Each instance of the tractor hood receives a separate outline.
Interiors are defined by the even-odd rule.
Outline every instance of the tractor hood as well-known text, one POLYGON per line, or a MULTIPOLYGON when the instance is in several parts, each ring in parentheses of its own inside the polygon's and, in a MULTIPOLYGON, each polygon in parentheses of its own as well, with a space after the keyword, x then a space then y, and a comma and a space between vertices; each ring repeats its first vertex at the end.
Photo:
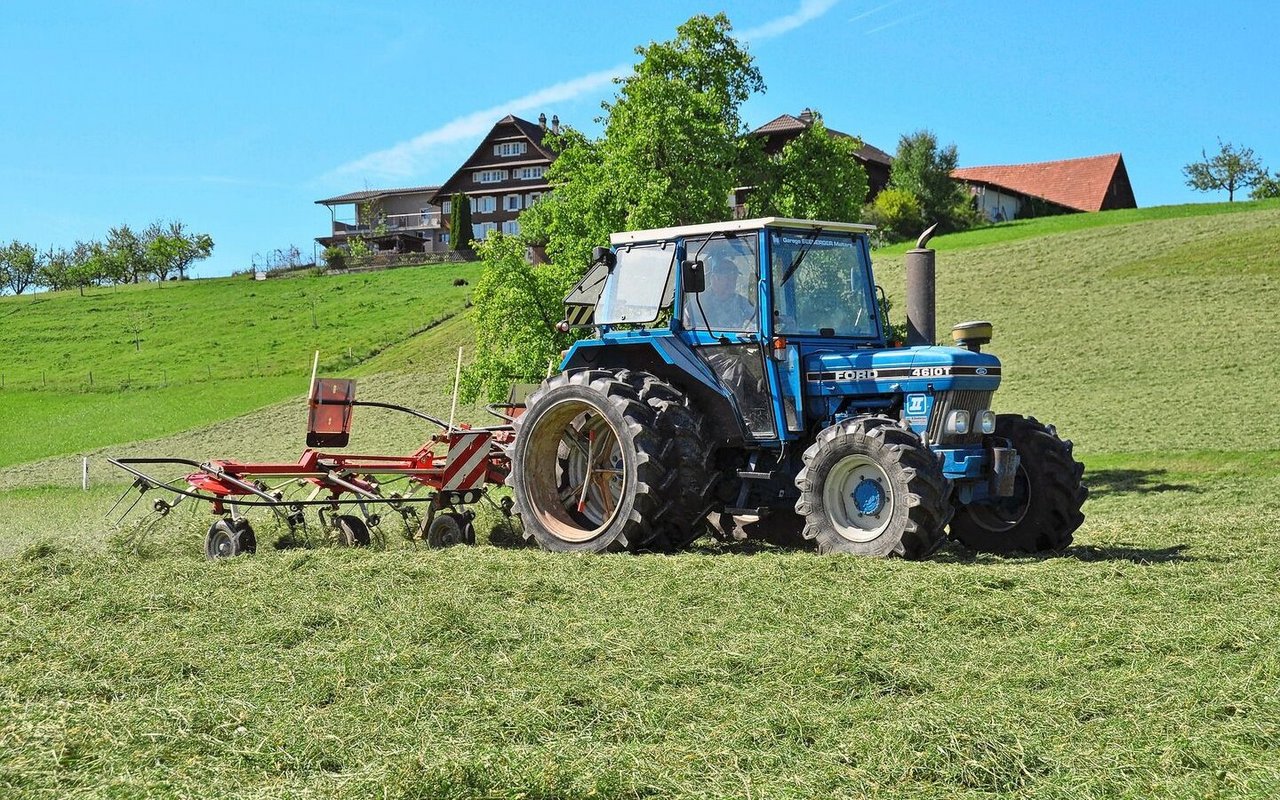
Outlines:
POLYGON ((901 392, 934 392, 954 389, 994 391, 1000 383, 1001 370, 999 358, 991 354, 950 347, 923 346, 897 349, 835 352, 811 352, 804 356, 804 373, 805 393, 814 396, 883 394, 901 392))

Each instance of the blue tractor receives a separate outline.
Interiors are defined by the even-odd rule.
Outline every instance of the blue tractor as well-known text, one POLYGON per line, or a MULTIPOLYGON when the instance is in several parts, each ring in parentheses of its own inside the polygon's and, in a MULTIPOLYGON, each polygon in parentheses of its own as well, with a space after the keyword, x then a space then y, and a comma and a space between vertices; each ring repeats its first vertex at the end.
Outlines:
POLYGON ((950 536, 976 549, 1004 552, 1063 549, 1083 520, 1083 466, 1073 458, 1071 443, 1031 417, 994 413, 991 399, 1001 380, 1000 360, 980 348, 991 339, 990 323, 965 323, 952 330, 958 347, 933 346, 932 252, 919 245, 908 258, 925 255, 922 288, 908 289, 908 320, 916 345, 891 343, 869 257, 868 225, 767 218, 614 234, 567 299, 563 328, 592 325, 596 333, 565 352, 559 371, 529 395, 517 425, 509 482, 526 534, 548 551, 677 550, 710 531, 723 536, 803 537, 823 552, 924 558, 950 536), (912 308, 925 308, 927 319, 911 319, 912 308))

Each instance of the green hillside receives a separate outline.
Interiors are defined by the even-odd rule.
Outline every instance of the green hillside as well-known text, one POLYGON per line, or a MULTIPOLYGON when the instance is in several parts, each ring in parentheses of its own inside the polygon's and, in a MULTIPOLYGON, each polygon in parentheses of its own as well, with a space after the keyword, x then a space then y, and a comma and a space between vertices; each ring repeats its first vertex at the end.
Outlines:
POLYGON ((0 348, 7 354, 0 397, 0 416, 25 420, 28 425, 0 427, 0 466, 180 431, 243 413, 306 391, 313 351, 321 351, 321 368, 328 373, 346 370, 462 310, 479 269, 474 263, 399 269, 367 274, 254 281, 232 278, 96 289, 83 298, 73 291, 0 299, 0 348), (469 285, 452 285, 460 277, 469 285))

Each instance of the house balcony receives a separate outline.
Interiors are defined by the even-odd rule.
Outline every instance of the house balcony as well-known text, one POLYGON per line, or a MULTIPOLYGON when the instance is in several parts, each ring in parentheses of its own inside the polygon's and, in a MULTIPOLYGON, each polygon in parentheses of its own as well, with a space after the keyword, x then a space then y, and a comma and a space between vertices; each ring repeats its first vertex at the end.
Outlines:
POLYGON ((443 226, 442 214, 435 212, 424 214, 420 213, 388 215, 384 217, 378 225, 373 225, 333 221, 333 237, 367 236, 376 234, 383 227, 387 233, 399 233, 417 231, 440 230, 443 226))

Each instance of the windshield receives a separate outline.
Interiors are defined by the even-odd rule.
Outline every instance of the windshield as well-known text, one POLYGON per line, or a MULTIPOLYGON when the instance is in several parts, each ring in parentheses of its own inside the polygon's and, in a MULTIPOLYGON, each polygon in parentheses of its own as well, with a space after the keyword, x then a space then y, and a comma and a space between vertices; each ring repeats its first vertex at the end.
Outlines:
POLYGON ((617 262, 606 281, 595 315, 595 324, 648 323, 657 319, 660 307, 670 307, 672 300, 671 272, 675 251, 675 244, 668 243, 660 245, 648 245, 619 249, 616 254, 617 262))
POLYGON ((865 250, 853 234, 818 234, 795 231, 773 231, 770 236, 774 307, 774 331, 780 333, 870 338, 877 336, 878 332, 865 250))

